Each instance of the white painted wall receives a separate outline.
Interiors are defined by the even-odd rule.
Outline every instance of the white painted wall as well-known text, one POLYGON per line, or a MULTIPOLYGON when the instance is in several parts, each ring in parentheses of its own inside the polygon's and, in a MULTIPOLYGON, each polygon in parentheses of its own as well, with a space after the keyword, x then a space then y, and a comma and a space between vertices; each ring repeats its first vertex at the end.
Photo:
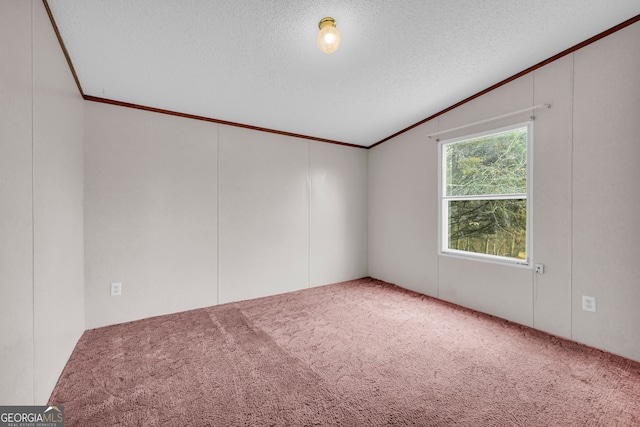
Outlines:
POLYGON ((366 221, 367 199, 367 152, 362 149, 333 145, 227 126, 220 126, 220 276, 219 287, 220 303, 253 298, 367 276, 367 236, 366 221))
POLYGON ((534 178, 533 201, 532 236, 534 244, 534 260, 545 264, 545 275, 533 275, 533 317, 535 327, 558 336, 571 337, 571 287, 572 281, 571 244, 572 230, 571 216, 572 208, 572 137, 573 123, 572 119, 573 107, 573 56, 567 56, 534 72, 534 104, 551 103, 552 109, 539 111, 534 126, 534 133, 533 174, 534 178))
POLYGON ((309 143, 304 140, 228 126, 220 126, 220 180, 219 199, 220 203, 219 244, 219 302, 224 303, 291 291, 308 287, 309 279, 309 191, 308 187, 309 143))
MULTIPOLYGON (((640 174, 637 161, 640 157, 640 120, 640 24, 635 24, 478 98, 371 150, 369 172, 369 275, 456 303, 587 344, 640 361, 640 343, 637 339, 640 315, 635 303, 640 300, 640 266, 635 260, 635 236, 640 235, 638 185, 640 174), (532 234, 533 242, 533 262, 546 264, 545 275, 535 275, 531 269, 487 263, 438 255, 437 225, 437 141, 426 137, 431 133, 506 113, 541 103, 552 103, 552 109, 537 111, 534 126, 532 234), (598 313, 588 313, 581 310, 581 295, 597 297, 598 313)), ((442 135, 445 139, 527 119, 524 115, 442 135)))
POLYGON ((437 296, 438 260, 428 242, 436 242, 438 237, 437 222, 429 220, 438 216, 437 195, 437 163, 432 161, 437 155, 437 144, 425 144, 426 133, 435 132, 435 122, 431 122, 410 131, 369 151, 369 222, 368 226, 369 252, 369 275, 432 296, 437 296))
POLYGON ((34 90, 33 112, 34 280, 34 350, 35 402, 45 404, 78 339, 84 331, 84 158, 84 102, 80 96, 45 9, 40 1, 34 3, 33 60, 34 90))
POLYGON ((32 185, 32 53, 31 44, 32 18, 31 2, 0 1, 0 129, 0 299, 3 305, 0 311, 0 404, 34 404, 33 342, 33 256, 32 185))
POLYGON ((86 288, 87 328, 95 327, 205 306, 263 296, 367 276, 367 150, 312 142, 307 140, 96 103, 88 102, 86 108, 85 202, 86 288), (115 298, 108 295, 111 282, 123 283, 123 295, 115 298))
POLYGON ((367 237, 368 181, 367 183, 368 155, 366 150, 317 142, 310 142, 310 173, 311 185, 310 218, 310 286, 325 285, 368 276, 367 237))
POLYGON ((575 53, 573 172, 573 237, 572 241, 573 291, 573 337, 577 340, 640 361, 640 308, 640 264, 638 260, 637 240, 640 235, 640 166, 640 22, 575 53), (582 294, 596 297, 598 311, 594 313, 583 312, 580 307, 582 294))
POLYGON ((3 306, 0 312, 0 404, 41 405, 45 403, 84 327, 83 266, 83 104, 47 16, 42 2, 12 2, 2 1, 0 5, 0 114, 1 119, 0 134, 0 290, 3 306))
POLYGON ((217 304, 217 137, 218 125, 209 123, 86 101, 85 182, 86 326, 90 328, 217 304), (110 297, 111 282, 122 282, 122 296, 110 297))

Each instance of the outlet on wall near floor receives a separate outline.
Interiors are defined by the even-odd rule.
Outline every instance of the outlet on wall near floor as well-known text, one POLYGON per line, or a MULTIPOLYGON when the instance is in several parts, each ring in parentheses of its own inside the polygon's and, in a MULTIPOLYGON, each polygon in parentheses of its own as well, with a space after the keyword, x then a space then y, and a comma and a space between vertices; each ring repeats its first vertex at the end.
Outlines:
POLYGON ((587 296, 582 296, 582 307, 584 311, 596 312, 596 301, 595 297, 587 296))
POLYGON ((111 283, 110 291, 110 295, 113 296, 119 296, 121 295, 122 287, 122 283, 118 283, 111 283))

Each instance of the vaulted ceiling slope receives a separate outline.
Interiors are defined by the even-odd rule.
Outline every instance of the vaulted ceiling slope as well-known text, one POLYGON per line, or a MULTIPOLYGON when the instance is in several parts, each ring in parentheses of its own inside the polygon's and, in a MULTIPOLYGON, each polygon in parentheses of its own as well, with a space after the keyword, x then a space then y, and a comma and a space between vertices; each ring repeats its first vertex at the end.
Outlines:
POLYGON ((51 12, 76 73, 84 95, 367 147, 511 76, 640 14, 640 0, 349 0, 214 0, 47 0, 51 12), (339 50, 330 56, 319 51, 315 40, 320 18, 333 16, 343 37, 339 50))

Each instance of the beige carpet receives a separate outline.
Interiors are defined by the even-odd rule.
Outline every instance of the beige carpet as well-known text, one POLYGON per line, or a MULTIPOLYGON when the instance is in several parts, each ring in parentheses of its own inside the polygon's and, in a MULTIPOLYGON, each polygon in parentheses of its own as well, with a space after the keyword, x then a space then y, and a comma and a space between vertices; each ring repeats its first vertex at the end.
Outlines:
POLYGON ((479 313, 442 302, 372 279, 363 279, 276 296, 201 309, 86 331, 80 340, 50 398, 49 405, 65 405, 66 426, 376 426, 403 425, 434 426, 640 426, 640 364, 479 313))

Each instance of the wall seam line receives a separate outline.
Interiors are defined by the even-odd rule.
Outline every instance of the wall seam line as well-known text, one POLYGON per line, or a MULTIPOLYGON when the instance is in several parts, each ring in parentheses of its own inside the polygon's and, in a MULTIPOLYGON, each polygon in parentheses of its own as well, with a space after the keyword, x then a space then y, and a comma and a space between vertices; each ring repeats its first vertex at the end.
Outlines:
MULTIPOLYGON (((441 172, 438 165, 441 163, 440 150, 439 145, 436 158, 438 163, 437 167, 438 175, 436 180, 438 204, 436 219, 437 223, 436 249, 437 263, 437 270, 436 275, 437 279, 436 294, 436 298, 440 299, 440 285, 441 279, 440 275, 441 265, 441 261, 440 250, 442 246, 442 238, 441 223, 442 221, 441 216, 442 212, 440 186, 441 188, 441 172)), ((440 132, 440 117, 436 117, 436 130, 440 132)))
POLYGON ((311 140, 308 143, 308 168, 307 172, 308 204, 308 284, 307 288, 311 288, 311 210, 312 202, 311 204, 312 193, 311 170, 311 140))
POLYGON ((221 124, 217 124, 216 146, 216 163, 217 161, 216 170, 216 240, 216 305, 220 305, 220 128, 221 124))
POLYGON ((32 292, 32 384, 33 404, 36 405, 36 311, 36 300, 35 277, 36 273, 35 262, 36 259, 35 254, 35 168, 34 119, 35 115, 34 108, 34 97, 35 87, 34 44, 35 30, 34 25, 35 17, 34 4, 32 0, 31 5, 31 84, 32 84, 31 91, 31 219, 32 233, 31 238, 32 248, 32 276, 31 280, 32 292))
MULTIPOLYGON (((527 215, 529 223, 529 240, 526 250, 530 251, 527 258, 529 259, 530 265, 534 263, 534 267, 532 275, 532 304, 531 308, 532 312, 531 323, 534 328, 536 327, 536 309, 538 286, 538 273, 535 272, 534 233, 534 219, 533 221, 535 210, 535 192, 533 179, 534 171, 534 162, 536 141, 535 134, 535 111, 531 113, 533 118, 532 131, 534 134, 532 147, 530 149, 530 159, 528 159, 528 165, 531 169, 531 171, 527 173, 527 180, 531 179, 531 183, 528 183, 529 191, 532 203, 528 203, 527 211, 527 215)), ((535 85, 536 69, 531 73, 532 89, 532 96, 531 103, 533 107, 535 104, 535 85)))
POLYGON ((575 106, 575 52, 571 54, 571 64, 572 68, 571 73, 571 100, 570 104, 571 112, 571 123, 569 143, 570 145, 570 180, 569 184, 570 198, 570 215, 569 219, 570 223, 569 229, 570 237, 570 266, 569 270, 570 278, 570 302, 569 306, 570 318, 570 336, 572 340, 574 339, 573 316, 574 282, 574 276, 573 272, 574 266, 574 208, 574 193, 573 189, 574 185, 574 140, 575 120, 574 116, 575 106))

